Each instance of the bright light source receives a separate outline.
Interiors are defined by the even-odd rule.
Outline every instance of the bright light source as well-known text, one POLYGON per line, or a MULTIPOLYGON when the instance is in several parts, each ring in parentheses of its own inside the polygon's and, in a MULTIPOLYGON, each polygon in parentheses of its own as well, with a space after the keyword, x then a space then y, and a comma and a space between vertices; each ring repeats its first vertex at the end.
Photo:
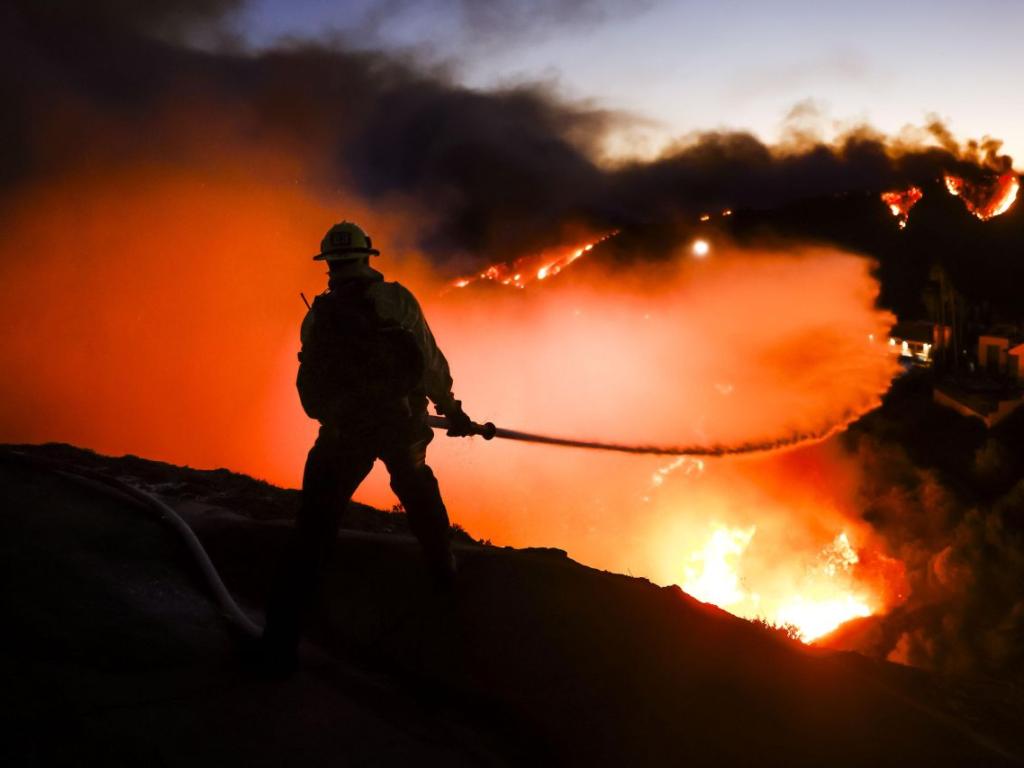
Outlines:
POLYGON ((694 256, 700 258, 707 256, 710 250, 710 245, 707 240, 699 239, 693 242, 691 249, 694 256))

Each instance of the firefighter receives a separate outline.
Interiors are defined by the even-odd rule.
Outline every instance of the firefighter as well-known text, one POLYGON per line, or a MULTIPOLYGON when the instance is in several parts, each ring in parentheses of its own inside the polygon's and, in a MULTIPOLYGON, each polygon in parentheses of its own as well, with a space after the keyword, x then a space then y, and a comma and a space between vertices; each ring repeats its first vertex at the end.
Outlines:
POLYGON ((450 436, 470 436, 473 424, 453 394, 449 367, 413 294, 396 282, 386 282, 368 261, 379 254, 366 233, 354 223, 343 221, 329 229, 314 260, 326 261, 329 269, 328 291, 317 297, 302 324, 298 390, 306 412, 321 422, 318 438, 308 455, 304 469, 301 504, 294 531, 268 602, 266 628, 260 643, 260 659, 284 674, 294 668, 303 620, 317 591, 326 559, 334 545, 340 515, 378 457, 390 473, 390 485, 406 511, 409 527, 419 542, 431 577, 442 585, 450 585, 456 568, 449 541, 449 519, 434 474, 424 460, 433 432, 427 424, 428 398, 448 421, 450 436))

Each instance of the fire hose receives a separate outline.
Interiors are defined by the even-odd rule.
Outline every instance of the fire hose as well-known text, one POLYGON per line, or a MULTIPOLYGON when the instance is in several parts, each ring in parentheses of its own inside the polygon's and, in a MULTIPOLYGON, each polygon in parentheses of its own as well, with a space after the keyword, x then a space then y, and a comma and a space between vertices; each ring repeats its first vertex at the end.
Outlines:
POLYGON ((251 619, 233 598, 202 544, 187 522, 170 506, 153 494, 140 489, 126 482, 99 472, 57 461, 27 454, 23 452, 5 448, 0 454, 1 458, 29 465, 47 471, 115 497, 124 498, 153 512, 178 534, 198 568, 206 585, 221 608, 222 614, 245 635, 258 636, 262 631, 262 627, 251 619))
MULTIPOLYGON (((851 415, 819 430, 793 432, 785 437, 777 439, 731 444, 705 444, 676 446, 634 444, 583 440, 545 435, 496 427, 492 422, 481 424, 475 422, 471 423, 471 434, 481 436, 486 440, 497 438, 530 443, 584 449, 644 455, 709 457, 761 453, 823 440, 844 430, 859 414, 851 415)), ((452 427, 447 418, 430 415, 427 420, 430 427, 440 430, 448 430, 452 427)))

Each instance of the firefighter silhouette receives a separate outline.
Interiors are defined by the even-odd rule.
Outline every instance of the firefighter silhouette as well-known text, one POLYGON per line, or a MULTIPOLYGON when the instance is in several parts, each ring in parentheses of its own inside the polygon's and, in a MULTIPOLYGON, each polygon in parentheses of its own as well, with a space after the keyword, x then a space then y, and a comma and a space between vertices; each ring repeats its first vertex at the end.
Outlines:
POLYGON ((261 659, 284 673, 294 667, 303 624, 317 591, 325 563, 333 547, 340 519, 352 495, 380 458, 390 474, 390 485, 405 509, 411 531, 419 541, 429 573, 441 585, 451 584, 456 568, 449 541, 449 521, 436 478, 424 459, 434 432, 427 424, 428 399, 448 419, 450 436, 472 435, 472 423, 453 394, 449 365, 437 345, 421 309, 411 292, 396 282, 388 282, 368 264, 370 257, 380 254, 364 231, 352 222, 340 222, 327 231, 315 260, 325 260, 329 268, 328 290, 315 299, 301 326, 302 347, 297 385, 304 409, 322 425, 307 458, 303 476, 301 504, 295 527, 268 601, 266 628, 259 644, 261 659))

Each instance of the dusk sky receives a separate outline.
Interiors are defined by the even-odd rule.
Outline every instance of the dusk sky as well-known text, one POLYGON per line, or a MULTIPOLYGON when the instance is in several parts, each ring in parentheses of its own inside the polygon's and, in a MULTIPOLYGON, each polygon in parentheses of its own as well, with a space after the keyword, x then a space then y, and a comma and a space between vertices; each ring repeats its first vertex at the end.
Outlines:
POLYGON ((256 48, 272 45, 291 35, 323 38, 334 34, 348 46, 415 50, 429 60, 453 64, 461 82, 483 88, 513 82, 541 80, 554 84, 560 94, 635 116, 631 129, 618 131, 612 152, 650 154, 687 132, 717 128, 750 129, 770 142, 780 138, 787 115, 796 107, 826 137, 844 126, 864 121, 890 134, 909 124, 920 125, 931 115, 941 116, 960 139, 999 136, 1015 159, 1024 156, 1024 95, 1018 85, 1023 58, 1018 34, 1024 27, 1024 3, 1013 0, 986 0, 970 4, 936 1, 832 3, 801 0, 768 3, 743 1, 623 3, 606 0, 562 2, 557 11, 536 12, 549 3, 389 2, 310 0, 251 0, 236 21, 245 41, 256 48))

